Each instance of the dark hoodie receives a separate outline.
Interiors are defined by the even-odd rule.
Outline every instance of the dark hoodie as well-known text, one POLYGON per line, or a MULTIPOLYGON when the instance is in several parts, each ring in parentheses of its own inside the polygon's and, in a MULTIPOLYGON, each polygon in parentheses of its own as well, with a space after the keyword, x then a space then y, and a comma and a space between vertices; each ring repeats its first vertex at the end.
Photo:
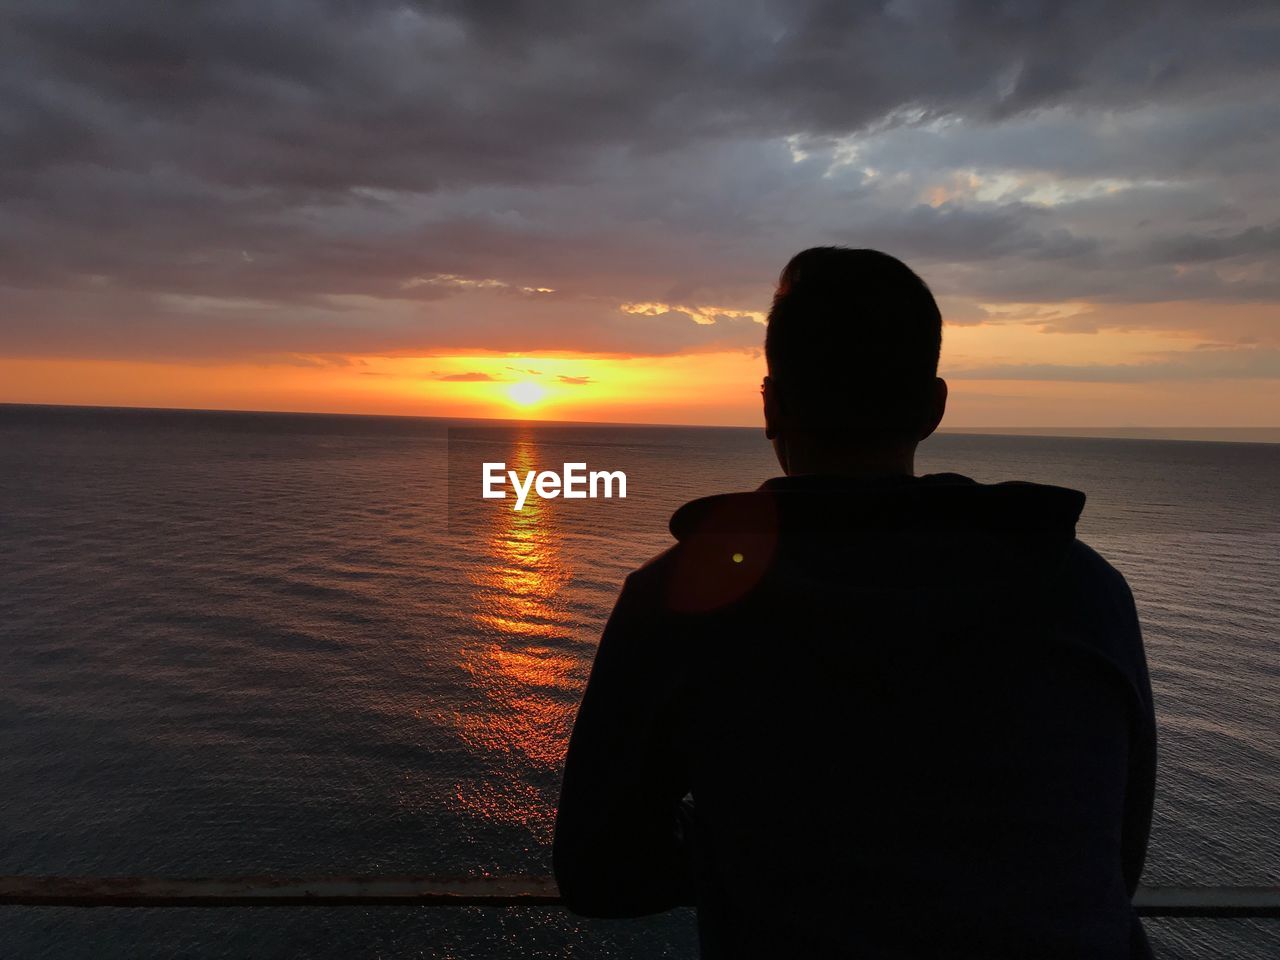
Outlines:
POLYGON ((569 908, 590 916, 636 916, 696 902, 703 957, 815 957, 1130 958, 1150 955, 1129 902, 1142 870, 1153 798, 1155 739, 1151 693, 1133 600, 1123 577, 1073 534, 1085 497, 1074 490, 1025 483, 979 484, 960 475, 866 481, 814 476, 768 480, 759 491, 703 498, 683 506, 670 521, 678 544, 629 576, 603 635, 569 747, 554 847, 556 877, 569 908))

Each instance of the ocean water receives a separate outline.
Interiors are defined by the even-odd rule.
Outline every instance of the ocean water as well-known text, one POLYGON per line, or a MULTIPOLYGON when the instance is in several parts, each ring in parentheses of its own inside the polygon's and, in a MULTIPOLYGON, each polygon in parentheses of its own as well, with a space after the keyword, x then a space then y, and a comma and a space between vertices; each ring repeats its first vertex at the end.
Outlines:
MULTIPOLYGON (((759 430, 523 425, 494 429, 419 419, 0 407, 0 874, 121 875, 546 875, 560 760, 601 626, 625 573, 671 543, 665 521, 681 502, 706 493, 753 487, 777 471, 759 430), (627 500, 531 501, 522 512, 480 497, 477 458, 556 470, 567 459, 628 473, 627 500)), ((1157 701, 1162 757, 1147 883, 1280 883, 1280 444, 943 435, 922 446, 919 471, 955 470, 981 480, 1026 479, 1077 487, 1090 495, 1079 533, 1126 575, 1138 600, 1157 701)), ((640 921, 585 922, 556 909, 0 909, 0 957, 694 957, 696 938, 689 910, 640 921)), ((1231 921, 1147 921, 1161 957, 1268 959, 1280 954, 1280 924, 1231 921)))

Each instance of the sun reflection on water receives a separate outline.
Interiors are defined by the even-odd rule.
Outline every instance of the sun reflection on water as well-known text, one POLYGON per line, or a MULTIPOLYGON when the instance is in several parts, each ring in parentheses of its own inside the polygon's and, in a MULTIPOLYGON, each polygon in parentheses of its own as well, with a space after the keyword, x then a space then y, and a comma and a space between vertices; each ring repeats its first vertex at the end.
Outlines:
MULTIPOLYGON (((470 615, 481 639, 464 649, 463 669, 470 673, 478 695, 472 706, 455 717, 460 736, 482 759, 488 775, 458 787, 455 799, 464 810, 478 818, 523 825, 540 835, 549 834, 557 798, 552 785, 564 752, 585 668, 572 646, 573 630, 564 594, 573 574, 562 552, 562 532, 548 504, 531 492, 521 512, 512 510, 507 502, 496 501, 483 536, 484 560, 470 575, 475 587, 470 615), (534 785, 538 780, 549 784, 545 789, 534 785)), ((516 438, 506 464, 521 474, 539 468, 536 445, 527 433, 516 438)))

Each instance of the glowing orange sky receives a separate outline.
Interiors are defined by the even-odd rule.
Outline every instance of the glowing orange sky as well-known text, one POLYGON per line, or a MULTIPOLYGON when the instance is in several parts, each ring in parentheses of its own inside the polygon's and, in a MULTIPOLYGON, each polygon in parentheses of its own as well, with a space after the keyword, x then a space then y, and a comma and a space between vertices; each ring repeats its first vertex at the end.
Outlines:
MULTIPOLYGON (((332 412, 431 416, 734 425, 758 424, 758 385, 765 368, 760 353, 737 350, 661 357, 621 358, 584 355, 356 356, 301 357, 255 363, 192 363, 61 359, 0 359, 1 400, 13 402, 332 412)), ((946 427, 1003 426, 1275 426, 1280 405, 1280 383, 1262 378, 1210 377, 1137 379, 1130 382, 1042 378, 1040 365, 1139 364, 1158 357, 1175 366, 1204 357, 1198 337, 1148 331, 1047 334, 1025 324, 949 325, 945 336, 943 370, 953 387, 946 427), (1009 363, 1029 367, 1025 379, 1010 374, 1009 363)))

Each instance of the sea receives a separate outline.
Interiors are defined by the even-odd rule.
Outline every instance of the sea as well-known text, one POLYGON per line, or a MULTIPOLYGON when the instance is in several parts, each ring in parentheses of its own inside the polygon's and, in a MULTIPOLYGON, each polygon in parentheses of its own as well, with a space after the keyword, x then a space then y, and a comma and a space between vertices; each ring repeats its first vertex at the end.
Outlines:
MULTIPOLYGON (((562 756, 597 639, 625 574, 671 544, 666 521, 679 504, 706 493, 750 489, 779 471, 759 429, 462 423, 416 418, 6 406, 0 407, 0 875, 546 877, 562 756), (481 495, 480 461, 559 472, 566 461, 627 473, 627 498, 530 498, 523 508, 481 495)), ((946 434, 922 444, 916 470, 1060 484, 1088 493, 1079 533, 1129 579, 1142 617, 1161 744, 1147 884, 1280 884, 1280 443, 946 434)), ((697 932, 689 909, 640 920, 584 921, 558 908, 0 908, 0 958, 695 958, 697 932)), ((1280 955, 1280 922, 1152 919, 1146 925, 1160 957, 1271 960, 1280 955)))

